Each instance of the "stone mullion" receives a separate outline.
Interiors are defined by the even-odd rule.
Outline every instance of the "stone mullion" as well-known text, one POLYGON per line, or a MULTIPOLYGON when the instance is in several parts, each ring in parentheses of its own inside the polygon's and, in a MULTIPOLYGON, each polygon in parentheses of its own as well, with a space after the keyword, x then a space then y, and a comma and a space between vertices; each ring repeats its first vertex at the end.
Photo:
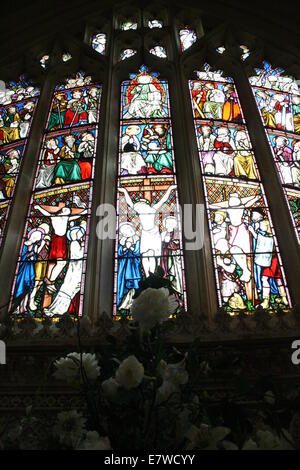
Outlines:
MULTIPOLYGON (((110 127, 110 118, 109 118, 111 102, 111 84, 113 63, 114 35, 113 19, 112 18, 108 37, 107 35, 106 50, 107 56, 103 58, 99 57, 99 68, 101 60, 105 60, 105 69, 100 82, 102 89, 99 120, 97 131, 97 136, 92 200, 91 215, 89 230, 89 240, 86 267, 83 315, 88 316, 91 321, 95 322, 104 309, 107 311, 107 305, 102 305, 100 298, 101 287, 104 280, 108 275, 109 263, 103 270, 103 257, 105 257, 105 245, 111 240, 98 240, 96 232, 97 224, 100 219, 97 215, 97 209, 100 204, 108 202, 105 193, 107 185, 107 167, 109 156, 107 150, 108 138, 110 127)), ((110 301, 110 293, 107 291, 107 300, 110 301)))
POLYGON ((264 188, 270 211, 286 275, 287 281, 293 304, 300 303, 300 291, 299 287, 300 271, 300 257, 295 255, 299 250, 298 242, 283 190, 272 153, 254 96, 251 89, 246 72, 241 63, 235 63, 229 73, 235 81, 235 83, 252 144, 254 149, 255 156, 264 188))
MULTIPOLYGON (((188 204, 193 204, 193 217, 195 217, 195 204, 204 204, 204 193, 200 170, 200 166, 192 112, 188 82, 188 78, 185 74, 184 67, 184 56, 179 49, 176 26, 173 18, 172 25, 172 33, 171 37, 174 57, 175 75, 170 82, 170 96, 175 156, 178 184, 179 198, 181 205, 188 204)), ((188 310, 196 314, 203 314, 212 318, 217 310, 217 300, 208 225, 206 216, 204 221, 204 235, 203 246, 200 250, 192 251, 184 251, 184 256, 188 302, 188 310)), ((192 225, 195 229, 195 220, 192 225)))
POLYGON ((96 215, 96 210, 99 204, 104 203, 115 206, 117 179, 118 153, 119 120, 120 98, 120 78, 118 73, 115 69, 114 60, 116 43, 115 18, 113 18, 111 24, 111 32, 109 42, 109 53, 105 83, 103 83, 103 91, 101 103, 101 117, 99 127, 96 162, 95 185, 93 212, 94 223, 91 224, 91 238, 92 244, 90 248, 88 268, 89 270, 91 265, 91 273, 87 273, 89 280, 87 287, 89 291, 90 303, 90 312, 88 312, 95 322, 105 311, 110 317, 112 313, 113 295, 114 267, 114 258, 115 240, 108 239, 102 240, 98 240, 96 234, 96 225, 100 219, 96 215))
POLYGON ((6 316, 8 309, 15 272, 26 221, 28 211, 40 152, 52 96, 55 85, 51 79, 47 78, 43 84, 27 140, 26 146, 18 182, 16 186, 6 230, 6 236, 3 242, 1 250, 0 269, 0 318, 6 316))

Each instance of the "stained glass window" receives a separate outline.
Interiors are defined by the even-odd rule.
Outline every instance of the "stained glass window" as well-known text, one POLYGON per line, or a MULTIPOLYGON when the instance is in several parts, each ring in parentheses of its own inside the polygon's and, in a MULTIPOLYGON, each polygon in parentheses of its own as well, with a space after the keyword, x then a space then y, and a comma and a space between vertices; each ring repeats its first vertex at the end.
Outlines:
POLYGON ((121 83, 121 114, 119 147, 117 211, 118 215, 115 268, 114 315, 128 314, 134 294, 141 280, 158 270, 164 278, 170 281, 178 302, 178 310, 185 308, 185 284, 182 249, 181 224, 179 216, 177 186, 172 135, 172 129, 167 81, 158 78, 158 74, 149 72, 143 65, 138 73, 130 75, 130 80, 121 83))
POLYGON ((154 20, 149 20, 148 23, 148 27, 152 29, 155 28, 162 28, 163 26, 163 22, 161 20, 153 19, 154 20))
POLYGON ((240 45, 240 48, 242 52, 241 57, 241 58, 244 62, 250 54, 250 51, 248 47, 244 45, 240 45))
POLYGON ((8 215, 26 146, 27 140, 31 125, 32 119, 37 103, 39 92, 39 88, 34 85, 21 76, 19 81, 15 82, 12 81, 4 84, 0 99, 0 173, 0 245, 1 245, 6 222, 8 215))
POLYGON ((221 46, 216 49, 216 50, 219 54, 223 54, 225 52, 226 48, 223 46, 221 46))
POLYGON ((106 54, 105 53, 106 43, 106 34, 102 33, 98 33, 94 35, 92 39, 92 48, 102 55, 106 54))
POLYGON ((36 317, 45 315, 50 317, 62 315, 66 313, 81 315, 83 302, 85 267, 88 243, 89 223, 93 183, 98 120, 101 89, 100 84, 91 84, 91 77, 81 72, 74 77, 67 79, 65 83, 57 86, 54 92, 41 150, 29 209, 13 287, 12 299, 16 314, 29 314, 36 317))
POLYGON ((167 58, 167 56, 166 49, 162 46, 157 45, 150 49, 150 53, 157 56, 157 57, 162 58, 167 58))
POLYGON ((290 76, 283 75, 283 69, 279 68, 273 69, 270 63, 264 61, 263 69, 255 69, 256 75, 249 78, 265 129, 273 155, 274 159, 285 194, 288 206, 290 210, 297 235, 300 243, 300 92, 296 80, 290 76))
POLYGON ((73 56, 69 53, 67 52, 62 54, 62 58, 63 62, 65 62, 69 61, 72 57, 73 56))
POLYGON ((137 50, 133 49, 126 49, 122 51, 120 55, 121 60, 123 60, 127 59, 131 57, 137 53, 137 50))
POLYGON ((258 305, 271 311, 278 307, 287 308, 291 306, 278 246, 256 160, 243 116, 234 82, 231 78, 224 77, 220 71, 214 72, 206 65, 205 70, 198 73, 198 79, 189 81, 203 183, 205 194, 206 207, 209 225, 219 304, 227 313, 252 312, 258 305))
POLYGON ((185 28, 180 30, 179 32, 181 47, 183 52, 189 48, 195 43, 197 39, 196 32, 188 27, 185 28))
POLYGON ((128 21, 127 21, 122 23, 121 28, 123 31, 132 30, 136 30, 137 28, 137 24, 136 22, 128 21))
POLYGON ((40 62, 42 68, 45 69, 46 69, 47 66, 49 62, 50 58, 50 56, 49 55, 45 55, 41 57, 40 62))

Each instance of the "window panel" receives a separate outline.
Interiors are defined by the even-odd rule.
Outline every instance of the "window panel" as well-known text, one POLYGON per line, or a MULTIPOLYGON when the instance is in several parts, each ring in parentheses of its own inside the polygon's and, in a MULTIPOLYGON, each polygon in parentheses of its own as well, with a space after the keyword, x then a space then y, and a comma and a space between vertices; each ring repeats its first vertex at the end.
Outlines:
POLYGON ((198 72, 198 79, 189 82, 204 190, 207 214, 209 224, 219 306, 230 314, 254 311, 258 305, 271 311, 280 307, 287 308, 291 305, 277 242, 264 191, 257 166, 255 156, 244 120, 236 89, 232 79, 223 76, 220 71, 212 72, 207 64, 203 71, 198 72))
POLYGON ((178 312, 186 307, 185 283, 182 244, 181 225, 174 158, 167 82, 158 78, 157 74, 148 72, 147 68, 142 66, 138 74, 132 74, 129 81, 123 82, 121 86, 121 115, 119 149, 117 213, 117 236, 115 258, 115 268, 114 315, 129 315, 132 300, 141 280, 155 272, 160 272, 165 281, 169 281, 178 302, 178 312))
POLYGON ((182 52, 186 51, 189 48, 196 42, 197 38, 196 32, 188 27, 185 28, 180 30, 179 33, 180 40, 182 52))
POLYGON ((0 244, 1 246, 6 223, 15 188, 19 174, 27 144, 27 139, 30 131, 32 120, 38 100, 40 89, 22 76, 18 82, 10 82, 5 84, 5 89, 0 98, 0 174, 0 244))
POLYGON ((95 33, 92 39, 92 47, 94 50, 102 55, 105 55, 106 43, 106 34, 102 33, 95 33))
POLYGON ((72 315, 81 315, 83 303, 85 267, 87 253, 94 173, 95 157, 101 88, 99 84, 90 84, 92 78, 81 72, 64 83, 57 86, 53 96, 39 160, 15 278, 11 302, 15 313, 20 315, 29 314, 37 318, 43 316, 55 317, 68 313, 72 315))

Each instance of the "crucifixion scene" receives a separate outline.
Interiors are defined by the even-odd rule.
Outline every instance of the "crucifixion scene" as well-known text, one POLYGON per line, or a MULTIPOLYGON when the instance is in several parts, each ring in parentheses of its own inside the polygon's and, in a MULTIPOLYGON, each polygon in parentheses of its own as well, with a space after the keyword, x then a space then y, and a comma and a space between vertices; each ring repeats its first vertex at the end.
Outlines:
POLYGON ((130 75, 131 80, 123 82, 121 89, 121 115, 120 126, 118 180, 118 229, 116 245, 114 315, 129 315, 134 296, 142 281, 158 272, 169 284, 176 298, 178 312, 185 307, 185 287, 181 233, 181 223, 178 211, 178 200, 176 180, 167 81, 158 79, 158 73, 152 73, 143 65, 137 74, 130 75))
POLYGON ((117 306, 120 311, 129 311, 133 296, 141 280, 156 272, 158 267, 163 269, 164 277, 170 280, 177 297, 179 306, 183 306, 183 293, 182 254, 180 238, 180 221, 178 215, 176 189, 173 178, 153 177, 146 177, 139 179, 128 179, 120 181, 119 194, 119 230, 117 254, 118 258, 117 301, 117 306))
POLYGON ((27 222, 27 228, 20 257, 19 268, 15 280, 14 296, 15 314, 22 314, 26 313, 38 317, 45 315, 49 317, 60 316, 66 313, 77 314, 81 302, 80 293, 86 241, 87 225, 87 215, 89 191, 89 185, 83 185, 79 187, 57 191, 37 194, 27 222))
POLYGON ((237 184, 228 185, 222 181, 206 179, 207 185, 210 217, 211 223, 211 236, 214 253, 214 259, 217 269, 219 284, 219 291, 224 309, 229 311, 253 311, 259 305, 266 309, 273 308, 279 305, 283 308, 288 306, 288 299, 284 284, 284 279, 276 249, 275 241, 268 213, 261 190, 258 184, 253 183, 249 185, 237 184))

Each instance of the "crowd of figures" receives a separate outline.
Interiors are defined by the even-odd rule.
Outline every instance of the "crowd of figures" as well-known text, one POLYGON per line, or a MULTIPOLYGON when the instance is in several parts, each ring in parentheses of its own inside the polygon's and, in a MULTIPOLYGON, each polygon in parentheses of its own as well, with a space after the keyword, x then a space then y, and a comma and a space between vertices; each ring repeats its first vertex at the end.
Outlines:
POLYGON ((300 95, 297 82, 292 76, 282 76, 283 69, 278 68, 272 69, 271 65, 265 61, 263 69, 255 69, 256 75, 249 78, 249 81, 253 89, 265 126, 269 128, 283 130, 300 134, 300 95))
POLYGON ((91 178, 92 170, 92 164, 95 148, 95 130, 86 130, 84 131, 58 135, 53 134, 45 139, 41 162, 36 182, 36 188, 48 188, 57 185, 62 185, 66 183, 80 182, 91 178))
POLYGON ((30 82, 27 81, 23 75, 16 83, 12 81, 5 84, 5 88, 1 89, 0 94, 0 242, 1 244, 5 223, 7 219, 12 198, 26 144, 26 140, 30 130, 32 119, 39 93, 39 89, 30 82))
POLYGON ((242 116, 237 96, 233 84, 213 81, 195 80, 190 82, 191 86, 191 90, 192 102, 194 110, 194 115, 196 118, 218 120, 234 122, 242 122, 242 116))
POLYGON ((244 127, 235 127, 227 125, 221 125, 215 126, 203 123, 197 126, 198 143, 202 167, 205 174, 214 174, 222 176, 242 177, 249 179, 258 179, 258 175, 254 160, 253 154, 247 133, 244 127))
POLYGON ((278 306, 287 307, 288 303, 283 277, 268 214, 264 206, 262 196, 256 186, 250 189, 257 195, 247 196, 240 196, 250 191, 246 186, 235 185, 230 192, 225 183, 217 181, 215 184, 218 190, 228 194, 227 198, 221 202, 211 202, 210 207, 213 245, 215 252, 221 293, 224 304, 229 306, 233 310, 253 310, 258 304, 267 309, 278 306))
POLYGON ((53 99, 52 107, 48 123, 48 130, 55 130, 65 128, 70 128, 76 125, 91 124, 95 123, 97 120, 97 113, 100 90, 100 88, 95 86, 91 86, 89 87, 84 87, 72 89, 71 90, 67 89, 56 93, 53 99))
POLYGON ((169 123, 162 122, 138 125, 133 123, 123 127, 121 139, 121 160, 120 167, 122 176, 141 174, 169 174, 173 173, 173 165, 170 126, 169 123))

